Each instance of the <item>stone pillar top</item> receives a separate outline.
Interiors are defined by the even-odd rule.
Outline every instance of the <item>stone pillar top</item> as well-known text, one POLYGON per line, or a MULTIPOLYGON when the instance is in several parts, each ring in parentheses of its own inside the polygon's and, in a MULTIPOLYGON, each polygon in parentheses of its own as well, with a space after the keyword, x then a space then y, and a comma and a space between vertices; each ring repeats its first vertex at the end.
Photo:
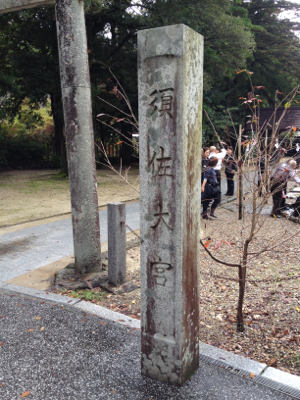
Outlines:
POLYGON ((52 4, 54 4, 55 0, 1 0, 0 3, 0 14, 8 13, 10 12, 14 12, 23 9, 52 4))
MULTIPOLYGON (((142 45, 139 49, 139 57, 141 61, 153 57, 168 55, 176 57, 182 57, 185 50, 184 41, 186 36, 188 32, 196 34, 198 33, 187 26, 183 24, 174 25, 161 27, 150 29, 143 30, 139 31, 139 43, 142 45)), ((201 37, 202 41, 203 39, 202 35, 201 37)))

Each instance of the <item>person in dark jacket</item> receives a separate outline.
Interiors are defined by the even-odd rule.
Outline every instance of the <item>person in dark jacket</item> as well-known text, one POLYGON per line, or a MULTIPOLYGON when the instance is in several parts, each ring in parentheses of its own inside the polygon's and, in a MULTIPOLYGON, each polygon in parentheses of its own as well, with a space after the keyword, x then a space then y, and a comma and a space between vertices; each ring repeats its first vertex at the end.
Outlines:
POLYGON ((227 180, 227 191, 225 195, 226 196, 233 196, 234 194, 234 178, 235 174, 237 171, 237 164, 233 153, 233 149, 230 145, 227 148, 227 153, 223 161, 225 165, 225 173, 227 180))
POLYGON ((201 179, 201 183, 203 183, 205 170, 207 169, 207 167, 209 159, 210 151, 208 147, 203 147, 202 152, 202 162, 201 179))
POLYGON ((213 195, 212 190, 212 185, 219 185, 216 177, 216 173, 214 169, 218 162, 218 158, 211 158, 208 163, 207 169, 204 173, 204 178, 201 189, 202 194, 202 198, 203 210, 202 218, 211 220, 211 217, 216 218, 215 211, 219 203, 219 195, 213 195), (208 211, 209 204, 213 201, 210 211, 210 216, 208 216, 208 211))

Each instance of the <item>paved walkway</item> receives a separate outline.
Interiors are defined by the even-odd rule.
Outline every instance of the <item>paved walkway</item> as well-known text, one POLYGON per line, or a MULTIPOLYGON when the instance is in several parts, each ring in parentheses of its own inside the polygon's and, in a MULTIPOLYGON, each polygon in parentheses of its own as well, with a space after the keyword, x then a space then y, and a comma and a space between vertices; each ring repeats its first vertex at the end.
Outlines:
MULTIPOLYGON (((25 273, 39 268, 61 259, 74 253, 71 217, 62 220, 28 228, 21 231, 5 234, 0 236, 0 280, 5 281, 9 280, 25 273)), ((129 226, 134 230, 139 229, 139 203, 131 203, 126 205, 126 220, 129 226)), ((99 211, 101 238, 101 242, 107 241, 107 209, 99 211)))
MULTIPOLYGON (((60 220, 35 226, 14 232, 0 235, 0 280, 6 281, 14 278, 59 260, 75 253, 74 252, 71 217, 60 220)), ((132 231, 140 228, 139 203, 130 203, 126 205, 126 220, 132 231)), ((107 242, 107 209, 99 211, 101 242, 107 242)), ((226 179, 222 179, 222 194, 226 193, 227 187, 226 179)))
POLYGON ((20 398, 22 394, 29 391, 27 400, 173 400, 280 400, 292 398, 227 370, 201 361, 200 367, 190 381, 180 388, 157 382, 140 375, 140 331, 94 316, 67 304, 60 304, 18 294, 14 295, 0 288, 0 400, 15 400, 20 398))

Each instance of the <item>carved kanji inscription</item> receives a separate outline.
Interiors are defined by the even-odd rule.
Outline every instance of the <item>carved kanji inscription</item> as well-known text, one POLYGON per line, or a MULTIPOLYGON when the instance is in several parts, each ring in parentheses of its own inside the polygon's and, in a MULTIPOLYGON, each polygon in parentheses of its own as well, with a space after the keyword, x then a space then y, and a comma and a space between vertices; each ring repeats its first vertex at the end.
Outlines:
POLYGON ((156 219, 155 224, 151 226, 151 228, 156 229, 160 224, 161 223, 165 224, 165 225, 168 229, 173 230, 173 229, 169 224, 166 219, 167 218, 169 217, 170 213, 168 212, 163 211, 163 208, 161 204, 159 204, 158 207, 158 212, 153 214, 156 219))
POLYGON ((154 150, 154 153, 148 166, 152 166, 152 177, 161 176, 173 177, 172 170, 171 161, 172 163, 172 157, 169 157, 165 156, 165 150, 161 145, 160 148, 160 155, 158 155, 154 150))
POLYGON ((159 112, 159 116, 163 116, 165 114, 169 116, 171 118, 173 118, 173 95, 174 89, 172 88, 167 88, 159 90, 155 90, 149 94, 151 95, 149 96, 153 96, 154 98, 149 105, 150 105, 153 109, 150 115, 152 115, 157 111, 159 112))

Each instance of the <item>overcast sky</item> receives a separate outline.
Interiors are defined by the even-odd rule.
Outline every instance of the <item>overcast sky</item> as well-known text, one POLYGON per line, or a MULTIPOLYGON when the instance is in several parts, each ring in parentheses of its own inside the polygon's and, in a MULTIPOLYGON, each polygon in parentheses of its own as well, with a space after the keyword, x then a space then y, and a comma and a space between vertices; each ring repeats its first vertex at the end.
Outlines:
MULTIPOLYGON (((283 12, 282 15, 282 17, 289 18, 292 20, 300 21, 300 15, 296 15, 295 13, 289 12, 283 12)), ((290 0, 293 1, 295 3, 300 4, 300 0, 290 0)))

